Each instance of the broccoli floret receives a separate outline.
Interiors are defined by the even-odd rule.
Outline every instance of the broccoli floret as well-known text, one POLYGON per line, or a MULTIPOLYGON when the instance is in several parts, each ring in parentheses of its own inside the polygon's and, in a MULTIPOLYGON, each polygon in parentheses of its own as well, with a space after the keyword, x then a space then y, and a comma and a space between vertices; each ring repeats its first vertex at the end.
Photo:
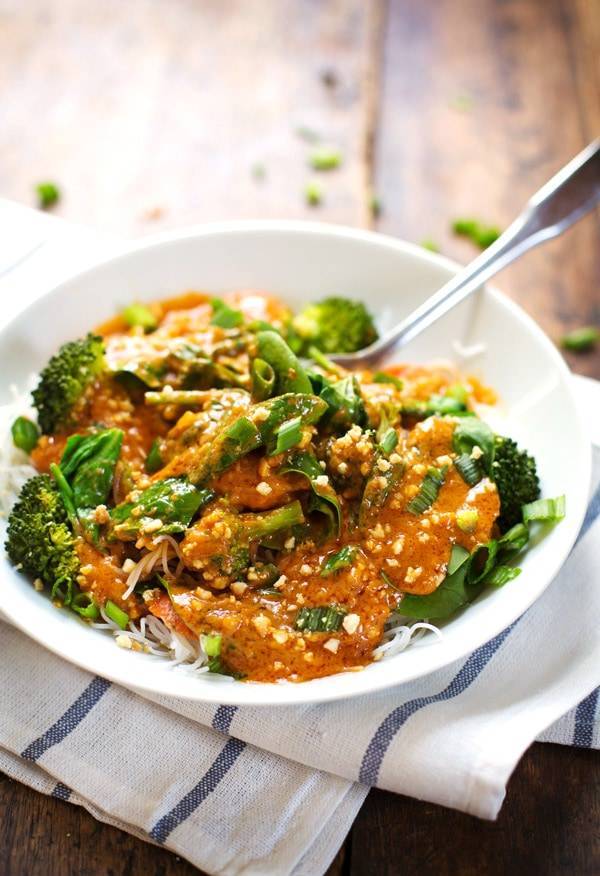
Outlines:
POLYGON ((5 548, 12 563, 21 567, 24 572, 42 581, 52 587, 52 597, 59 596, 65 604, 69 605, 76 587, 76 579, 80 566, 75 547, 75 540, 69 525, 67 512, 56 484, 49 475, 43 474, 32 477, 24 484, 18 499, 9 516, 5 548))
POLYGON ((372 317, 362 302, 354 301, 338 297, 331 297, 310 305, 292 319, 291 326, 292 331, 290 340, 294 345, 294 351, 302 355, 308 355, 310 347, 314 346, 326 353, 351 353, 366 347, 377 339, 378 335, 372 317))
POLYGON ((535 460, 526 451, 520 450, 514 440, 496 435, 494 461, 492 465, 492 476, 496 483, 500 499, 500 514, 498 522, 501 532, 505 532, 513 526, 522 520, 522 506, 537 499, 540 494, 540 489, 535 460))
POLYGON ((51 434, 70 424, 71 413, 74 406, 92 381, 104 367, 104 350, 101 337, 89 333, 86 338, 66 343, 59 350, 49 361, 41 373, 38 385, 32 394, 34 403, 37 410, 40 428, 44 434, 51 434))

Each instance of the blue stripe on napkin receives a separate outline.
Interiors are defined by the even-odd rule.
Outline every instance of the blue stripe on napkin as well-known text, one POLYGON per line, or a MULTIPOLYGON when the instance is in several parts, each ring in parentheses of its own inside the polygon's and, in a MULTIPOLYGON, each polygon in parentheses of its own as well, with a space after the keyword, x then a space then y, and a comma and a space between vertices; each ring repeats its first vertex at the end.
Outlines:
POLYGON ((493 639, 476 650, 467 660, 448 686, 438 693, 427 697, 419 697, 406 702, 388 714, 371 739, 364 756, 359 773, 359 781, 365 784, 373 785, 377 783, 380 768, 386 753, 396 734, 411 716, 426 706, 458 696, 472 684, 492 658, 519 620, 517 620, 493 639))
POLYGON ((184 796, 171 811, 161 818, 151 830, 149 836, 158 843, 163 844, 175 828, 182 824, 215 789, 233 766, 242 752, 246 747, 246 743, 231 737, 226 743, 209 769, 195 787, 184 796))
POLYGON ((599 697, 600 692, 600 688, 596 688, 577 706, 575 714, 575 725, 573 737, 573 745, 588 748, 592 747, 593 741, 595 720, 599 697))
POLYGON ((112 684, 108 681, 99 677, 95 677, 92 681, 61 717, 43 734, 35 740, 22 752, 21 756, 26 759, 35 762, 50 748, 61 742, 75 729, 102 697, 112 684))

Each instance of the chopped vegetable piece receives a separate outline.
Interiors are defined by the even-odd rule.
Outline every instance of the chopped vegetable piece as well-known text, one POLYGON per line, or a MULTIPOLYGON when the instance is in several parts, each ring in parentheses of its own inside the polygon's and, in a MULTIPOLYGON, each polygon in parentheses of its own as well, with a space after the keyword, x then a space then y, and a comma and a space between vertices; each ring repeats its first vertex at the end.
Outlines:
POLYGON ((262 331, 257 333, 256 338, 260 358, 270 365, 275 375, 275 382, 274 391, 277 396, 287 393, 312 393, 312 386, 308 377, 297 357, 279 334, 273 331, 262 331))
POLYGON ((592 350, 600 340, 600 329, 592 326, 588 326, 576 329, 564 335, 561 340, 561 345, 566 349, 575 352, 586 352, 592 350))
POLYGON ((276 455, 284 452, 299 444, 302 439, 302 426, 300 417, 297 417, 282 424, 278 429, 275 447, 271 455, 276 455))
POLYGON ((469 533, 474 531, 477 527, 479 516, 477 509, 459 509, 456 513, 456 522, 458 527, 464 532, 469 533))
POLYGON ((497 240, 501 233, 500 229, 494 226, 489 226, 475 219, 457 219, 452 224, 452 228, 455 234, 467 237, 482 249, 485 249, 497 240))
POLYGON ((219 634, 210 634, 206 635, 203 635, 201 640, 202 646, 208 658, 218 657, 221 652, 222 636, 219 634))
POLYGON ((54 182, 41 182, 35 185, 35 189, 38 197, 38 206, 43 210, 48 209, 59 202, 61 195, 59 187, 54 182))
POLYGON ((153 442, 146 458, 145 465, 145 471, 149 474, 154 474, 162 468, 164 464, 161 457, 160 446, 160 441, 157 437, 153 442))
POLYGON ((183 532, 189 525, 196 513, 215 497, 212 491, 198 489, 185 478, 169 478, 152 484, 134 501, 126 502, 116 506, 111 512, 112 523, 115 536, 121 539, 136 538, 139 532, 150 531, 152 535, 183 532), (157 520, 160 525, 156 526, 157 520))
POLYGON ((342 520, 340 503, 336 493, 315 457, 311 453, 304 451, 295 451, 279 471, 280 474, 293 472, 301 474, 308 478, 312 489, 316 496, 332 507, 335 513, 336 525, 336 534, 339 535, 342 520))
POLYGON ((150 332, 156 329, 158 322, 156 317, 149 308, 144 305, 138 303, 134 303, 125 308, 122 313, 122 316, 127 325, 131 327, 139 327, 143 328, 145 332, 150 332))
POLYGON ((339 167, 342 162, 342 155, 339 150, 323 146, 315 148, 310 154, 309 158, 309 162, 313 169, 321 171, 327 171, 339 167))
POLYGON ((377 371, 373 376, 373 381, 376 383, 387 383, 391 384, 397 388, 398 390, 402 390, 404 385, 403 381, 399 378, 395 376, 382 371, 377 371))
POLYGON ((453 436, 453 448, 458 455, 471 455, 475 447, 481 451, 480 459, 486 472, 490 474, 495 454, 495 440, 493 432, 487 424, 475 417, 463 418, 455 428, 453 436))
POLYGON ((107 616, 123 630, 127 629, 129 622, 129 615, 113 602, 111 600, 107 600, 104 606, 104 610, 107 616))
POLYGON ((439 253, 440 249, 439 245, 434 241, 430 239, 425 239, 421 241, 420 246, 434 253, 439 253))
POLYGON ((270 397, 273 393, 275 382, 275 373, 271 365, 262 359, 258 358, 253 360, 251 369, 252 391, 253 400, 262 401, 270 397))
POLYGON ((319 206, 323 200, 323 190, 320 184, 316 181, 309 181, 306 185, 304 191, 305 200, 309 206, 319 206))
POLYGON ((321 569, 321 576, 326 577, 341 569, 352 565, 358 553, 358 547, 354 545, 346 545, 337 552, 328 556, 324 562, 321 569))
POLYGON ((420 515, 430 508, 436 500, 440 490, 445 480, 445 476, 447 471, 447 466, 440 468, 430 467, 427 472, 418 493, 407 505, 407 511, 415 515, 420 515))
POLYGON ((12 423, 11 432, 14 446, 28 453, 32 451, 37 444, 40 436, 40 431, 36 424, 26 417, 20 416, 12 423))
POLYGON ((382 209, 382 204, 381 200, 379 196, 373 193, 369 200, 369 206, 371 215, 373 218, 377 218, 381 215, 382 209))
POLYGON ((96 620, 99 616, 99 610, 96 604, 90 595, 90 594, 83 592, 75 595, 72 600, 70 605, 71 609, 82 617, 92 620, 96 620))
POLYGON ((398 442, 398 433, 390 426, 383 435, 379 443, 381 450, 386 456, 392 453, 398 442))
POLYGON ((464 481, 470 486, 474 486, 483 478, 484 474, 483 470, 478 460, 466 453, 462 453, 453 463, 464 481))
POLYGON ((554 498, 543 498, 524 505, 522 509, 523 520, 526 525, 530 521, 553 522, 558 522, 564 518, 566 506, 565 495, 554 498))
POLYGON ((237 327, 243 323, 243 316, 241 312, 232 308, 220 299, 214 298, 211 302, 213 309, 213 316, 211 320, 211 324, 222 328, 229 329, 237 327))
POLYGON ((305 607, 300 609, 296 617, 295 626, 296 629, 304 632, 331 632, 339 630, 346 613, 344 610, 334 605, 308 608, 310 607, 305 607))

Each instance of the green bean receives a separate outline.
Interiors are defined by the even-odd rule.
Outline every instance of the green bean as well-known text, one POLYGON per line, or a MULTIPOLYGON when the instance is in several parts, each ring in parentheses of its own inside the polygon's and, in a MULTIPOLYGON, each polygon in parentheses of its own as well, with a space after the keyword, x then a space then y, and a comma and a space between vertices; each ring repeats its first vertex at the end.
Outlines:
POLYGON ((304 369, 295 355, 280 335, 271 331, 261 331, 256 334, 259 356, 272 367, 275 375, 275 394, 280 395, 287 393, 302 393, 311 394, 312 386, 304 369))
POLYGON ((253 360, 251 372, 252 390, 253 398, 257 401, 264 401, 272 395, 275 383, 275 374, 271 365, 263 359, 257 358, 253 360))

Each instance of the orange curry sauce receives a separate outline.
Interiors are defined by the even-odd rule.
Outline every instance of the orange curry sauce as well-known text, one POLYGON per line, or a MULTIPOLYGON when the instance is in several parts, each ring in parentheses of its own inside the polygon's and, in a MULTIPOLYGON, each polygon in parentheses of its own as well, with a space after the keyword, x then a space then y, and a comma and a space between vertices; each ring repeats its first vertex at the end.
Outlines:
MULTIPOLYGON (((487 479, 469 488, 453 466, 452 436, 457 419, 434 416, 420 422, 409 420, 396 428, 399 440, 394 452, 405 465, 403 477, 362 529, 353 524, 360 499, 360 486, 378 464, 385 474, 386 460, 376 460, 371 435, 356 425, 343 434, 323 439, 312 426, 302 438, 317 453, 325 477, 335 485, 342 507, 343 523, 341 537, 319 544, 287 538, 284 549, 273 553, 280 577, 265 590, 253 565, 238 581, 215 573, 209 560, 222 550, 223 525, 211 502, 178 540, 179 556, 169 553, 169 568, 180 572, 167 593, 149 576, 145 593, 138 589, 124 601, 128 569, 154 546, 151 533, 135 541, 112 541, 98 549, 81 540, 77 546, 82 566, 78 584, 101 604, 110 598, 134 619, 151 612, 182 635, 222 634, 222 658, 230 669, 251 681, 304 680, 366 666, 381 639, 384 626, 405 593, 429 594, 443 582, 453 544, 459 544, 470 550, 493 536, 500 505, 495 485, 487 479), (336 632, 302 632, 294 628, 301 607, 339 605, 348 614, 336 632), (434 504, 420 516, 407 512, 406 505, 416 495, 429 467, 448 467, 445 481, 434 504), (352 564, 325 578, 320 572, 325 559, 346 544, 359 548, 352 564), (456 511, 473 508, 478 512, 475 530, 465 533, 456 524, 456 511)), ((110 504, 122 502, 133 491, 169 476, 184 474, 206 453, 218 424, 209 407, 150 406, 115 380, 104 376, 92 386, 77 409, 75 431, 83 434, 91 427, 119 427, 125 433, 110 504), (145 458, 157 437, 161 442, 164 467, 153 475, 144 473, 145 458)), ((149 306, 158 320, 158 329, 146 335, 138 328, 128 329, 120 316, 100 327, 109 365, 150 360, 165 365, 168 383, 168 357, 174 346, 185 343, 240 373, 247 373, 252 349, 237 342, 240 331, 211 325, 212 308, 207 297, 193 293, 149 306)), ((234 509, 242 513, 269 510, 299 498, 305 505, 311 489, 303 475, 278 473, 284 458, 257 450, 241 458, 208 485, 234 509)), ((356 374, 371 424, 376 429, 384 403, 425 400, 460 381, 473 401, 494 403, 492 392, 445 363, 431 366, 398 365, 388 370, 403 381, 402 388, 374 381, 369 371, 356 374)), ((286 307, 267 294, 242 292, 225 297, 230 306, 240 309, 247 320, 265 320, 279 328, 289 316, 286 307)), ((60 459, 67 435, 44 436, 31 457, 41 472, 60 459)), ((243 414, 252 402, 250 394, 239 389, 216 390, 226 411, 243 414)))

